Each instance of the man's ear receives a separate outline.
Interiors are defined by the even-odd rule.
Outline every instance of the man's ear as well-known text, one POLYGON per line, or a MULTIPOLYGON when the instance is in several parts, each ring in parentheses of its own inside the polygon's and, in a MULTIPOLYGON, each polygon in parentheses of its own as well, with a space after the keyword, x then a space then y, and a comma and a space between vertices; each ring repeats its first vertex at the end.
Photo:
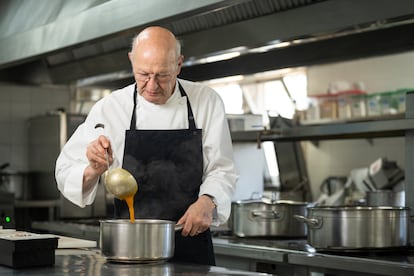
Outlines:
POLYGON ((180 73, 184 58, 183 54, 182 56, 181 54, 178 59, 177 70, 176 74, 179 75, 179 73, 180 73))

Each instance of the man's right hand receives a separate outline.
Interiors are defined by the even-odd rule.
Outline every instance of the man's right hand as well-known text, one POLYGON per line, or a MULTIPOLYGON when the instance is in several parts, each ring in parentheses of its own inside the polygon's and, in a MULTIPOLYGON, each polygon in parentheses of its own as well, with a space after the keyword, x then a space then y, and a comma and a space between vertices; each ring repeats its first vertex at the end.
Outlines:
POLYGON ((84 173, 83 182, 83 191, 89 190, 102 174, 108 169, 107 160, 107 155, 108 157, 109 165, 111 165, 113 161, 112 152, 113 154, 109 139, 101 134, 97 139, 88 144, 86 151, 86 156, 89 162, 89 166, 85 169, 84 173))

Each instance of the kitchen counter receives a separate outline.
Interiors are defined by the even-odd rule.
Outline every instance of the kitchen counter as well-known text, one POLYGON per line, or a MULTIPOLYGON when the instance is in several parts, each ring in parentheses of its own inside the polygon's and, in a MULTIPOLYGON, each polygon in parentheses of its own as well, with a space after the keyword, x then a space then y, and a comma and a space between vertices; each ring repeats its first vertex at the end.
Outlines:
POLYGON ((37 275, 41 276, 48 275, 65 275, 69 276, 74 275, 121 275, 125 276, 130 275, 162 275, 166 276, 171 275, 246 275, 267 275, 262 273, 249 272, 213 266, 209 266, 189 264, 182 264, 165 262, 152 264, 136 264, 114 263, 106 262, 97 249, 56 249, 55 265, 48 267, 39 267, 19 269, 12 269, 4 266, 0 266, 0 275, 37 275))
MULTIPOLYGON (((308 245, 306 239, 238 238, 227 234, 223 235, 219 234, 213 237, 213 242, 217 266, 247 271, 259 271, 281 275, 310 275, 314 272, 318 275, 381 275, 414 275, 414 248, 400 250, 396 249, 383 252, 354 253, 344 252, 316 252, 314 248, 308 245)), ((79 238, 95 240, 99 239, 99 227, 90 225, 58 222, 54 224, 48 222, 36 224, 37 228, 43 230, 48 229, 53 232, 68 236, 73 235, 79 238)))
POLYGON ((239 238, 231 237, 215 237, 213 241, 217 264, 221 266, 232 267, 242 269, 251 269, 255 268, 270 273, 276 273, 282 275, 309 275, 313 273, 317 273, 333 275, 414 275, 414 249, 397 249, 386 251, 370 252, 318 252, 313 248, 307 244, 306 240, 271 239, 239 238))

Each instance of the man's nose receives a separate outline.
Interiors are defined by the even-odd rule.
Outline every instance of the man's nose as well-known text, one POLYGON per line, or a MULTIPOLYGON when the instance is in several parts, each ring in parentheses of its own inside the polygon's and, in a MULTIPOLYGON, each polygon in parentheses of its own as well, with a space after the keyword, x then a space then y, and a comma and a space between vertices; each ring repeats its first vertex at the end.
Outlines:
POLYGON ((147 82, 147 86, 151 87, 150 88, 154 87, 158 87, 157 79, 156 79, 155 75, 151 75, 153 76, 150 76, 147 82))

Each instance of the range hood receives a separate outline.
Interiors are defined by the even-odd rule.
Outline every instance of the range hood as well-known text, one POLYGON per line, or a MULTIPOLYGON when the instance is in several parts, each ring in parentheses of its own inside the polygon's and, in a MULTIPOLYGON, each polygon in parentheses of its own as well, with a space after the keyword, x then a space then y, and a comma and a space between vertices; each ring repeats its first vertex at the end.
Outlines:
POLYGON ((75 85, 114 88, 131 82, 130 66, 127 56, 133 35, 149 25, 162 25, 173 31, 181 41, 185 62, 180 77, 197 81, 240 74, 250 74, 270 70, 324 63, 361 57, 405 51, 414 49, 414 38, 410 35, 414 30, 414 2, 410 0, 367 0, 215 0, 194 1, 180 0, 162 0, 140 1, 131 0, 37 1, 8 1, 0 2, 0 81, 35 84, 75 85))

